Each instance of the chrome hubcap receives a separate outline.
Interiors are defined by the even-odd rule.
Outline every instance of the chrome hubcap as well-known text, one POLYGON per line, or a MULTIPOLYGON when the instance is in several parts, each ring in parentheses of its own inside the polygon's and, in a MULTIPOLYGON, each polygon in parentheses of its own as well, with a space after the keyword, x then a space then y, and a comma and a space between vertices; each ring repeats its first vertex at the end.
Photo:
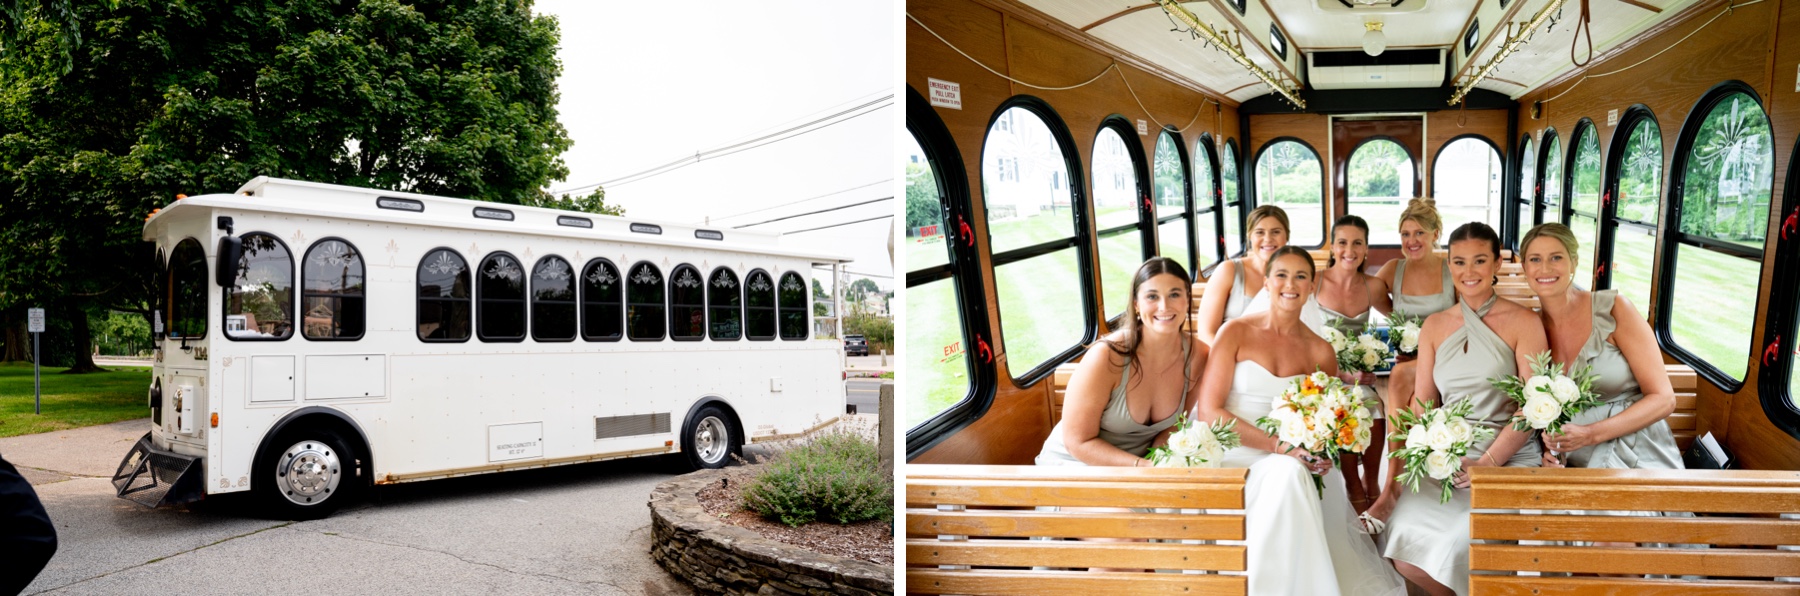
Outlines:
POLYGON ((311 505, 325 500, 338 486, 341 476, 341 467, 338 455, 325 444, 315 441, 303 441, 292 446, 285 451, 276 470, 277 483, 282 493, 289 501, 299 505, 311 505))
POLYGON ((701 459, 708 463, 715 463, 721 461, 726 455, 730 444, 728 427, 717 417, 707 417, 698 424, 695 433, 695 448, 701 459))

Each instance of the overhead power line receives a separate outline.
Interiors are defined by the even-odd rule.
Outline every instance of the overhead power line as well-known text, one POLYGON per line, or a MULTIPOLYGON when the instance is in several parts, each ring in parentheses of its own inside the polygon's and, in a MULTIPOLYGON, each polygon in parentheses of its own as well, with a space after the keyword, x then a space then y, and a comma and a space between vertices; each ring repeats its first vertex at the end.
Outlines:
POLYGON ((596 183, 566 188, 552 192, 552 194, 564 194, 599 187, 614 187, 670 172, 708 159, 725 156, 817 131, 873 113, 892 104, 895 95, 891 93, 884 96, 832 114, 772 133, 729 145, 697 152, 692 156, 684 157, 628 175, 596 183))
POLYGON ((853 190, 857 190, 893 181, 891 177, 882 180, 840 190, 834 191, 808 198, 736 214, 715 218, 721 220, 767 211, 782 207, 789 206, 817 199, 844 193, 853 190))
POLYGON ((786 216, 755 223, 735 226, 732 229, 739 229, 801 217, 840 210, 865 205, 876 203, 893 199, 893 195, 881 198, 803 213, 786 216))
POLYGON ((890 214, 871 218, 805 229, 783 232, 783 234, 794 234, 814 231, 839 227, 851 225, 855 224, 892 218, 894 216, 890 214))

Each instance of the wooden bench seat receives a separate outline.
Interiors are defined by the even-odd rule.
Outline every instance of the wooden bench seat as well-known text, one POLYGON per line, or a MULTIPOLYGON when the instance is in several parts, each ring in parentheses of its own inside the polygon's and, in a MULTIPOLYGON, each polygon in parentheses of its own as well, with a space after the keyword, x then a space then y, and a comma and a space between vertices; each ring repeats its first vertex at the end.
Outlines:
POLYGON ((1478 595, 1607 594, 1800 594, 1800 583, 1779 583, 1773 578, 1800 577, 1800 553, 1776 547, 1800 545, 1800 471, 1477 468, 1473 470, 1471 533, 1471 593, 1478 595), (1608 511, 1692 512, 1697 517, 1636 517, 1571 513, 1608 511), (1632 547, 1574 545, 1574 541, 1638 543, 1632 547), (1480 540, 1527 541, 1521 544, 1481 544, 1480 540), (1705 548, 1666 546, 1661 544, 1709 545, 1705 548), (1643 575, 1667 575, 1675 578, 1647 578, 1643 575), (1679 576, 1702 576, 1706 579, 1683 579, 1679 576), (1625 575, 1621 577, 1599 577, 1594 574, 1625 575))
POLYGON ((918 594, 1065 594, 1081 596, 1118 593, 1246 594, 1248 580, 1242 574, 1226 575, 1219 571, 1242 572, 1246 566, 1245 545, 1076 540, 1084 538, 1208 541, 1245 539, 1243 504, 1246 469, 1179 469, 953 465, 908 465, 905 475, 907 592, 918 594), (1201 573, 1090 572, 1087 568, 1187 570, 1201 573), (1107 512, 1079 508, 1155 508, 1169 513, 1107 512), (1207 510, 1233 510, 1225 513, 1184 513, 1207 510))

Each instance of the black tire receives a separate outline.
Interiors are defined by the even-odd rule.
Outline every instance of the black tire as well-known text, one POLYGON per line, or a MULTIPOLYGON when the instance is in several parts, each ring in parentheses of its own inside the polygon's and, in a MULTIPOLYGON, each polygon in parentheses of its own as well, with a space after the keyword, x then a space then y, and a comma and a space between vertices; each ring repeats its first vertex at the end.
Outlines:
POLYGON ((273 518, 301 521, 325 518, 356 497, 362 476, 356 472, 362 457, 355 444, 329 428, 313 427, 286 430, 266 445, 254 465, 252 487, 265 512, 273 518))
POLYGON ((733 417, 717 405, 708 405, 701 408, 685 422, 682 435, 682 451, 687 465, 695 470, 721 468, 729 464, 733 456, 740 456, 743 442, 738 425, 733 417))

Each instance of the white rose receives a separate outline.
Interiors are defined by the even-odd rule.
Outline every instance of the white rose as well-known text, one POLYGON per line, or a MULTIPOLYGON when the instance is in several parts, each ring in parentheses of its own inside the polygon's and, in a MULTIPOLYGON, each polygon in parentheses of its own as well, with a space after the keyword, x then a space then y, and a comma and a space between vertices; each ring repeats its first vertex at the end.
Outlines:
POLYGON ((1331 378, 1330 376, 1321 371, 1311 374, 1311 380, 1315 385, 1324 386, 1328 383, 1331 378))
POLYGON ((1550 378, 1543 376, 1533 376, 1525 381, 1523 391, 1525 396, 1529 398, 1533 394, 1542 394, 1549 395, 1551 391, 1552 381, 1550 378))
POLYGON ((1564 376, 1558 376, 1552 382, 1550 388, 1551 393, 1559 404, 1566 404, 1580 398, 1580 392, 1579 387, 1571 378, 1564 376))
POLYGON ((1282 421, 1278 430, 1277 439, 1289 445, 1304 445, 1309 442, 1308 431, 1305 420, 1297 416, 1291 419, 1282 421))
POLYGON ((1402 328, 1400 347, 1401 350, 1407 352, 1416 352, 1418 348, 1419 336, 1419 331, 1416 325, 1408 324, 1402 328))
POLYGON ((1198 440, 1194 431, 1190 429, 1174 433, 1169 436, 1167 443, 1167 447, 1175 454, 1181 456, 1191 456, 1198 450, 1198 440))
POLYGON ((1362 363, 1365 368, 1372 369, 1381 363, 1382 359, 1381 354, 1373 350, 1363 352, 1362 363))
POLYGON ((1197 454, 1193 455, 1193 459, 1202 462, 1202 465, 1196 467, 1208 467, 1215 468, 1219 467, 1223 458, 1224 450, 1220 445, 1215 442, 1209 446, 1203 445, 1197 454))
POLYGON ((1521 410, 1521 414, 1532 428, 1541 430, 1546 428, 1562 414, 1560 405, 1552 396, 1545 394, 1536 394, 1530 396, 1521 410))
POLYGON ((1153 460, 1153 467, 1164 468, 1177 468, 1186 467, 1186 457, 1170 455, 1164 455, 1153 460))
POLYGON ((1473 427, 1465 420, 1459 418, 1454 420, 1448 425, 1454 438, 1454 443, 1467 445, 1473 439, 1473 427))
POLYGON ((1425 459, 1425 470, 1430 477, 1441 481, 1450 478, 1460 467, 1460 461, 1449 453, 1445 451, 1432 451, 1425 459))
POLYGON ((1433 423, 1428 427, 1426 437, 1426 442, 1429 447, 1436 451, 1441 451, 1449 448, 1455 443, 1455 433, 1450 430, 1450 425, 1445 423, 1433 423))
POLYGON ((1412 449, 1424 446, 1428 443, 1428 436, 1426 424, 1419 424, 1411 427, 1406 437, 1405 448, 1412 449))

